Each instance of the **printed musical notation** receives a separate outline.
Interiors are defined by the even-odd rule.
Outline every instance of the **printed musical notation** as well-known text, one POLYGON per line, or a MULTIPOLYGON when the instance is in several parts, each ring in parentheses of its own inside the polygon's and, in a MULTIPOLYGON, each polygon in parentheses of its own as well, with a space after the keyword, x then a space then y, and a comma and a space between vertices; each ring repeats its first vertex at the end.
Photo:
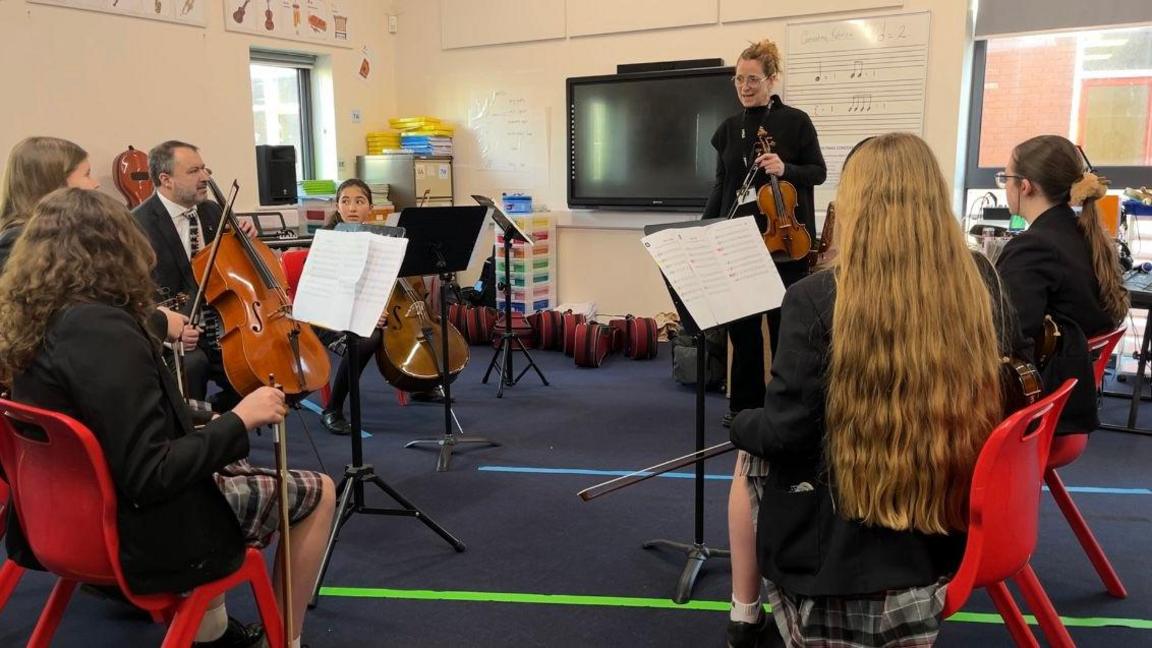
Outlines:
POLYGON ((785 101, 803 110, 811 116, 822 143, 844 142, 853 143, 868 136, 893 131, 922 132, 928 52, 929 13, 922 13, 858 20, 795 24, 789 26, 789 67, 785 101))

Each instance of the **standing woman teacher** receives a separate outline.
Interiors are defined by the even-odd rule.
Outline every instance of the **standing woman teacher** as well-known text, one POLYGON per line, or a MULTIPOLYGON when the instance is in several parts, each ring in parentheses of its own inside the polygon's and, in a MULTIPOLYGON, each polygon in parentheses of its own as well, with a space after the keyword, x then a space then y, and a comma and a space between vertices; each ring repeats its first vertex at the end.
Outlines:
MULTIPOLYGON (((815 236, 814 186, 825 182, 827 171, 813 123, 805 112, 784 104, 774 92, 779 82, 783 64, 777 45, 768 39, 749 45, 739 56, 733 80, 743 111, 723 121, 711 139, 717 154, 716 182, 704 210, 703 218, 725 218, 734 212, 736 216, 756 215, 761 231, 766 227, 756 208, 755 191, 749 196, 737 196, 750 165, 760 166, 754 189, 769 183, 768 173, 793 184, 797 191, 796 219, 815 236), (757 130, 763 127, 774 144, 771 153, 756 154, 757 130)), ((751 634, 764 620, 760 603, 760 571, 756 561, 752 503, 758 501, 759 484, 749 482, 748 477, 763 478, 767 473, 767 464, 740 451, 729 499, 729 525, 733 580, 733 604, 729 634, 730 646, 744 643, 739 635, 751 634)), ((733 349, 730 385, 730 411, 723 420, 727 426, 735 412, 765 406, 765 372, 761 321, 767 315, 771 349, 775 356, 780 322, 780 308, 729 323, 728 330, 733 349)), ((786 288, 801 279, 808 273, 808 260, 793 261, 776 259, 776 266, 786 288)))

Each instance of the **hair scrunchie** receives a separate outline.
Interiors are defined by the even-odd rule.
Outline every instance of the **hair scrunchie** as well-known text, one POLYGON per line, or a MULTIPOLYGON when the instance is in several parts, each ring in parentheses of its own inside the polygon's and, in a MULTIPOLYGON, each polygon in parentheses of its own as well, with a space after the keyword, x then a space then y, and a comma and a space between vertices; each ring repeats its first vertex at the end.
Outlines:
POLYGON ((1074 206, 1079 206, 1083 205, 1085 201, 1090 200, 1098 199, 1106 195, 1109 183, 1107 178, 1086 171, 1079 180, 1072 185, 1070 191, 1070 203, 1074 206))

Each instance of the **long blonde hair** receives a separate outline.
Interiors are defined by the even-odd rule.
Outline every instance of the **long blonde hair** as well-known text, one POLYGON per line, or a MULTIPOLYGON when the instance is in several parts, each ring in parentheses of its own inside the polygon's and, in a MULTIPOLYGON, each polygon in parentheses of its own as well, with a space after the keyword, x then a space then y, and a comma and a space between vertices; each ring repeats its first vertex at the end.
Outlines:
POLYGON ((51 193, 36 206, 13 250, 6 270, 0 277, 0 383, 8 384, 29 366, 42 344, 52 318, 65 306, 81 303, 100 303, 124 307, 142 326, 154 308, 149 304, 155 292, 150 274, 155 258, 152 248, 124 205, 104 193, 76 188, 64 188, 51 193))
POLYGON ((65 186, 68 176, 89 156, 85 150, 68 140, 52 137, 29 137, 18 143, 9 154, 0 191, 0 231, 23 225, 31 215, 34 207, 39 200, 54 190, 65 186))
MULTIPOLYGON (((1085 176, 1084 161, 1073 143, 1058 135, 1042 135, 1027 140, 1014 148, 1012 154, 1013 167, 1018 174, 1034 183, 1050 201, 1065 205, 1071 200, 1071 188, 1085 176)), ((1084 200, 1077 224, 1089 246, 1094 274, 1098 284, 1101 305, 1117 324, 1123 320, 1129 310, 1129 297, 1124 287, 1118 256, 1113 242, 1102 226, 1096 206, 1098 195, 1090 195, 1084 200)))
POLYGON ((968 493, 972 471, 981 446, 1001 417, 999 358, 990 297, 949 206, 949 190, 935 158, 925 141, 911 134, 895 133, 878 137, 861 146, 844 170, 836 198, 840 244, 827 398, 826 457, 842 516, 890 529, 942 534, 966 528, 968 493))

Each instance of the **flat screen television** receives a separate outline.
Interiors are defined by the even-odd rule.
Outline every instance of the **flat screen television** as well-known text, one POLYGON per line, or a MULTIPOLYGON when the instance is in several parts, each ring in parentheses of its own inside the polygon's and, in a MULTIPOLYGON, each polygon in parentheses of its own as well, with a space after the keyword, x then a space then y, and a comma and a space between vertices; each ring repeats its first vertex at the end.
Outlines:
POLYGON ((567 82, 568 128, 568 206, 575 208, 633 208, 653 210, 699 210, 704 206, 715 180, 716 153, 709 141, 721 122, 742 109, 730 80, 733 67, 715 67, 695 69, 568 78, 567 82))

